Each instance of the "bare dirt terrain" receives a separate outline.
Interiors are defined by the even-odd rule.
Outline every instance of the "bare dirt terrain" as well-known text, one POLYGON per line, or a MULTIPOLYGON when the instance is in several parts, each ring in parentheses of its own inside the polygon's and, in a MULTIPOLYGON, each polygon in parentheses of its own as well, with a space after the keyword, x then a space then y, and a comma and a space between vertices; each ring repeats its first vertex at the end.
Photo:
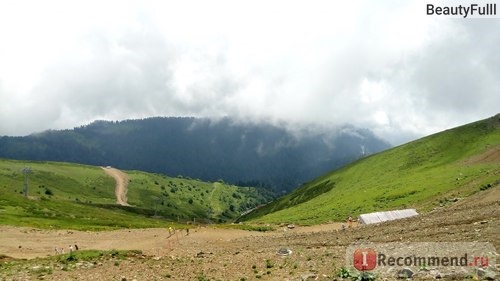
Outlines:
POLYGON ((496 145, 489 149, 483 153, 476 155, 465 161, 466 164, 485 163, 500 163, 500 145, 496 145))
POLYGON ((111 250, 140 250, 146 255, 159 257, 167 255, 179 245, 188 241, 195 244, 200 242, 210 244, 219 241, 229 241, 240 238, 273 236, 279 233, 287 234, 310 233, 325 231, 332 231, 340 229, 341 223, 330 224, 304 227, 298 227, 294 229, 281 228, 273 232, 258 232, 233 229, 224 229, 205 226, 198 226, 191 229, 188 235, 186 230, 176 230, 174 234, 170 234, 168 229, 157 228, 153 229, 129 229, 99 232, 68 230, 45 230, 23 227, 0 226, 0 235, 1 239, 0 253, 13 258, 26 259, 56 255, 55 248, 62 249, 68 254, 70 245, 77 245, 80 250, 88 249, 111 250))
POLYGON ((110 167, 103 168, 105 167, 101 168, 109 175, 115 179, 116 183, 115 192, 117 200, 117 204, 124 206, 130 206, 127 202, 127 189, 129 181, 129 179, 127 175, 123 172, 117 169, 110 167))
MULTIPOLYGON (((55 255, 54 246, 67 247, 77 243, 80 249, 141 249, 142 254, 132 255, 123 259, 109 258, 91 262, 79 262, 69 267, 60 263, 34 259, 23 263, 0 267, 0 280, 34 280, 38 279, 55 280, 330 280, 337 278, 335 273, 344 265, 346 248, 353 243, 376 242, 491 242, 498 250, 500 245, 500 187, 497 186, 443 208, 408 219, 340 230, 340 224, 335 224, 287 229, 279 227, 274 231, 266 233, 214 228, 205 226, 193 227, 187 236, 186 230, 178 231, 170 237, 167 229, 137 229, 102 232, 58 231, 11 227, 0 227, 0 253, 15 258, 29 258, 55 255), (279 248, 286 248, 292 251, 287 257, 276 254, 279 248)), ((435 276, 417 274, 413 280, 432 280, 435 276)), ((441 279, 459 280, 467 276, 445 276, 441 279)))

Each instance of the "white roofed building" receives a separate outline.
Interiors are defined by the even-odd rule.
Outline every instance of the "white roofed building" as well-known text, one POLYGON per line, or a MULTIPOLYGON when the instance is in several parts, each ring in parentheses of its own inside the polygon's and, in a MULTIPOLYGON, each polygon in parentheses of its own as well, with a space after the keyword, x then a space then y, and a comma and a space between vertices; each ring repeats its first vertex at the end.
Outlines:
POLYGON ((358 218, 358 222, 362 224, 371 224, 400 219, 404 218, 411 217, 418 215, 418 214, 415 209, 405 209, 401 210, 396 210, 380 212, 369 213, 367 214, 361 214, 358 218))

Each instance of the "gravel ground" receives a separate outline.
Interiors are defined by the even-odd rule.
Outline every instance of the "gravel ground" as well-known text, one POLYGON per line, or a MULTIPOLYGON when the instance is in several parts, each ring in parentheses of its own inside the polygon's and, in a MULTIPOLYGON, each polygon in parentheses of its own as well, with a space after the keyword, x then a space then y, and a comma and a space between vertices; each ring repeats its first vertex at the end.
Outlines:
MULTIPOLYGON (((25 262, 4 256, 0 269, 0 280, 209 280, 340 280, 336 273, 345 265, 346 248, 354 243, 381 242, 489 242, 498 250, 500 245, 500 187, 496 187, 454 203, 450 206, 411 218, 375 225, 355 227, 341 231, 339 224, 295 228, 286 231, 282 228, 266 233, 204 227, 191 229, 189 236, 182 230, 169 238, 167 229, 122 230, 96 233, 87 232, 38 230, 26 228, 0 227, 0 253, 17 258, 31 258, 25 262), (110 257, 88 262, 76 262, 69 266, 42 258, 48 255, 54 255, 54 244, 60 241, 63 245, 77 242, 85 249, 140 249, 143 254, 135 254, 122 258, 110 257), (292 250, 288 255, 281 255, 277 252, 282 248, 292 250)), ((431 270, 423 273, 419 271, 412 280, 423 280, 434 279, 439 273, 443 279, 460 280, 468 275, 445 275, 431 270)), ((487 273, 491 276, 498 268, 490 267, 487 273)))

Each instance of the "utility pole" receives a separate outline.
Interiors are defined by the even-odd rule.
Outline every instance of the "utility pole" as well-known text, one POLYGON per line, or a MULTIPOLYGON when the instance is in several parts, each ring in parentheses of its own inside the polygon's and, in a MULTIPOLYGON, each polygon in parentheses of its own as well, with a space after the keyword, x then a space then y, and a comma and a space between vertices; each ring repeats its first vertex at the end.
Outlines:
POLYGON ((28 177, 32 172, 31 168, 27 167, 25 167, 22 169, 22 173, 23 173, 25 178, 24 187, 24 195, 27 199, 28 195, 28 177))
POLYGON ((154 217, 158 216, 157 215, 158 208, 158 204, 161 200, 161 198, 156 196, 152 196, 153 200, 155 204, 154 217))

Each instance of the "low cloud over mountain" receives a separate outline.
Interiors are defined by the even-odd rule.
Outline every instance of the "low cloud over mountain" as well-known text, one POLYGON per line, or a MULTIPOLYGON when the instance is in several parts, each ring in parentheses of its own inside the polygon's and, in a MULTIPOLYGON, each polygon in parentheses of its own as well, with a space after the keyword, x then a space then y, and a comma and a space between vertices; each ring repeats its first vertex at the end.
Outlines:
POLYGON ((105 166, 110 165, 123 169, 135 169, 161 173, 175 176, 180 175, 214 181, 219 179, 243 185, 259 185, 268 186, 278 191, 289 190, 326 172, 364 156, 388 148, 389 144, 375 136, 371 131, 350 126, 329 129, 321 128, 287 129, 266 123, 239 123, 227 118, 216 121, 196 118, 150 118, 142 120, 130 120, 119 122, 98 121, 72 130, 49 131, 24 137, 0 137, 0 157, 23 159, 65 161, 105 166))

